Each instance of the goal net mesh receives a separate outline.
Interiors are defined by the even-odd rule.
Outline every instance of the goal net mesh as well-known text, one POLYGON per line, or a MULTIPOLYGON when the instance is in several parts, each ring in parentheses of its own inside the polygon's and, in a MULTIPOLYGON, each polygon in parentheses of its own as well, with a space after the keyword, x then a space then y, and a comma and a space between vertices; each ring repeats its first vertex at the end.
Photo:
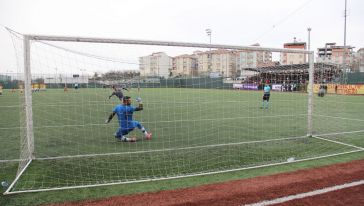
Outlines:
MULTIPOLYGON (((309 116, 308 107, 309 64, 305 53, 294 53, 302 62, 282 64, 282 58, 288 54, 284 52, 222 48, 172 46, 61 41, 44 41, 32 39, 30 43, 30 93, 20 93, 20 145, 16 145, 20 150, 18 178, 11 192, 35 191, 126 183, 218 173, 317 158, 361 150, 360 137, 363 119, 358 112, 362 104, 361 97, 334 94, 342 89, 343 74, 340 66, 315 63, 314 76, 313 115, 309 116), (105 121, 117 105, 122 104, 118 97, 112 95, 112 86, 120 88, 125 96, 131 96, 133 106, 137 106, 136 98, 141 97, 144 107, 143 111, 134 111, 133 118, 152 134, 152 140, 145 139, 143 132, 136 128, 125 136, 137 138, 137 142, 120 142, 113 136, 120 126, 116 115, 108 125, 105 121), (263 101, 264 85, 271 87, 269 103, 263 101), (26 95, 30 95, 32 104, 30 118, 26 110, 26 95), (321 84, 328 86, 324 97, 316 96, 321 84), (318 137, 309 137, 308 118, 312 118, 312 134, 318 137)), ((12 33, 13 40, 18 62, 20 83, 25 80, 24 65, 24 36, 12 33)))

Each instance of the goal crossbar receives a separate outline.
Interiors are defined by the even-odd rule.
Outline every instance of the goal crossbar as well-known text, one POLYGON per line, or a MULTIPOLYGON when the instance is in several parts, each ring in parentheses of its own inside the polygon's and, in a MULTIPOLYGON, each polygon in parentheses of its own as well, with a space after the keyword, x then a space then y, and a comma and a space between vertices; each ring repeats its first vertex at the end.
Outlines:
POLYGON ((145 45, 164 46, 168 46, 191 47, 201 48, 224 49, 246 50, 251 51, 266 51, 268 50, 274 52, 298 53, 309 54, 313 54, 313 51, 293 49, 270 48, 266 47, 243 46, 239 46, 220 44, 191 43, 187 42, 164 41, 148 40, 127 39, 99 38, 84 37, 66 36, 54 36, 32 35, 28 35, 30 40, 47 41, 53 41, 76 42, 100 43, 132 44, 135 45, 145 45))

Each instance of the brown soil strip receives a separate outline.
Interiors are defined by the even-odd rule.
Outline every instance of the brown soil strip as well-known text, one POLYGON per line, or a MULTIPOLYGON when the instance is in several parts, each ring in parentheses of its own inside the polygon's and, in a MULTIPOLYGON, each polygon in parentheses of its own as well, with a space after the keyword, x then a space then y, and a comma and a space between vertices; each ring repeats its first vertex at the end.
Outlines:
MULTIPOLYGON (((176 206, 189 205, 197 205, 195 206, 207 205, 211 206, 216 205, 239 205, 259 202, 264 200, 268 200, 312 191, 324 188, 362 180, 364 179, 364 159, 351 162, 310 169, 300 170, 292 172, 260 177, 206 185, 190 188, 137 194, 120 196, 97 200, 92 200, 59 204, 53 205, 62 206, 118 206, 122 205, 131 206, 137 206, 154 205, 159 206, 172 205, 176 206)), ((336 194, 341 194, 347 197, 356 191, 361 189, 361 196, 357 201, 363 201, 364 198, 362 185, 341 191, 333 192, 323 195, 317 196, 300 200, 310 202, 315 201, 319 202, 310 205, 335 205, 335 201, 347 203, 346 205, 356 205, 353 201, 342 198, 336 194), (328 198, 320 201, 319 197, 326 197, 328 198), (334 202, 326 202, 330 200, 334 202)), ((305 205, 306 202, 300 203, 297 199, 297 205, 305 205)), ((286 203, 282 205, 290 205, 292 204, 286 203)), ((294 201, 289 201, 294 205, 294 201)), ((352 196, 351 199, 356 199, 352 196)))

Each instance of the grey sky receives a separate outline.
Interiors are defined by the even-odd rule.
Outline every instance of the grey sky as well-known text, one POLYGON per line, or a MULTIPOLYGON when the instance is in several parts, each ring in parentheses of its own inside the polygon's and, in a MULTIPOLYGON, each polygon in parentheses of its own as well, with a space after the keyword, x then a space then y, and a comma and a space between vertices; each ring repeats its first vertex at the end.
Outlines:
MULTIPOLYGON (((186 0, 182 1, 162 0, 36 0, 0 0, 0 72, 16 71, 16 67, 13 48, 10 36, 3 26, 8 27, 23 34, 33 34, 124 38, 191 42, 208 43, 208 38, 205 31, 206 27, 212 29, 212 44, 223 44, 248 45, 259 42, 262 47, 277 47, 282 48, 285 42, 291 42, 295 36, 300 41, 307 41, 307 27, 311 27, 311 49, 324 46, 325 42, 335 42, 339 45, 343 45, 344 33, 344 0, 256 0, 252 1, 242 0, 186 0)), ((355 50, 364 47, 364 0, 348 0, 347 39, 347 45, 356 46, 355 50)))

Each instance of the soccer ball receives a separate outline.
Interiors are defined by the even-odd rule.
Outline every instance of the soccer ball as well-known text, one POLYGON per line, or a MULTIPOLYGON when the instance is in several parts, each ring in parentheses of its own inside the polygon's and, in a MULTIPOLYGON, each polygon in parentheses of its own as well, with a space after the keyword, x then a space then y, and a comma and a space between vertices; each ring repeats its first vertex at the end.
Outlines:
POLYGON ((295 158, 293 157, 289 157, 287 160, 287 162, 291 162, 295 161, 295 158))
POLYGON ((2 180, 1 185, 3 188, 7 188, 9 186, 8 182, 4 181, 3 182, 2 180))

